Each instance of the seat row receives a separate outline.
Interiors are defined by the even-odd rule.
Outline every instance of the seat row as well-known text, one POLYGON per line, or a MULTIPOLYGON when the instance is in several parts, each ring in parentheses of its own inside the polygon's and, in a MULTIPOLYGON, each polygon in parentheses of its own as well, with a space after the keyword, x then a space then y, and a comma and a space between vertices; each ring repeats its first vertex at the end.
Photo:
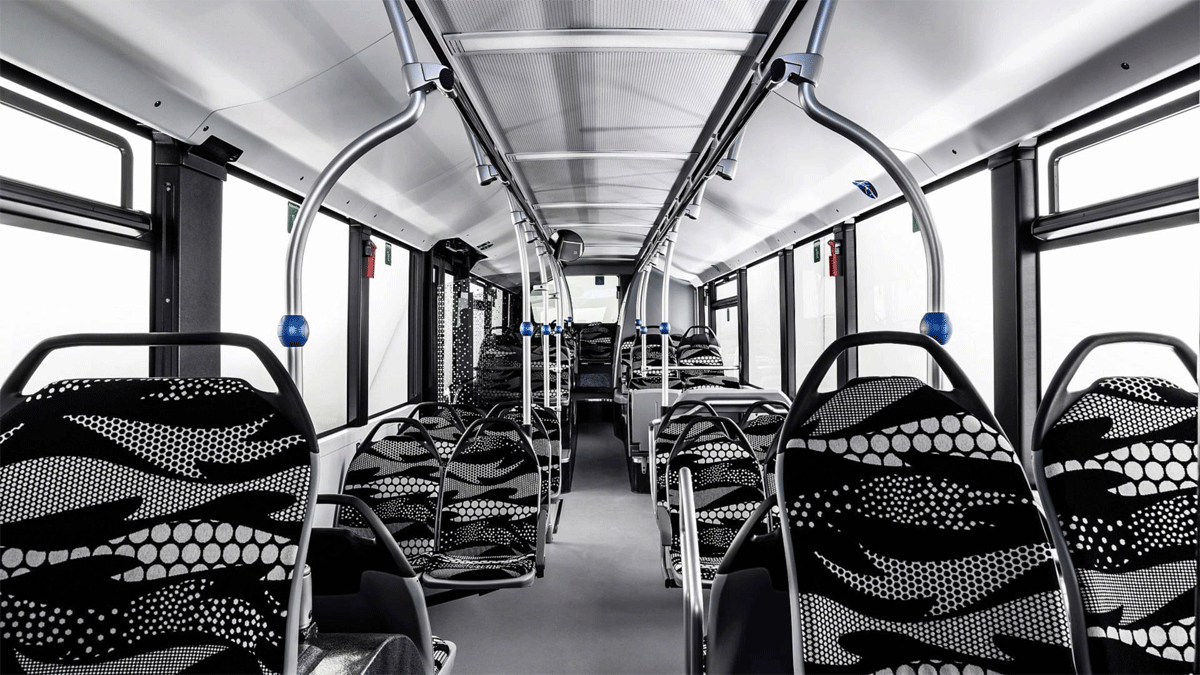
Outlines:
MULTIPOLYGON (((991 412, 946 350, 922 335, 903 333, 864 333, 839 339, 817 360, 782 422, 761 414, 763 430, 779 429, 764 479, 762 503, 749 514, 741 497, 725 505, 746 517, 733 537, 727 523, 717 539, 728 547, 715 569, 707 617, 693 615, 688 654, 690 672, 857 672, 1018 673, 1037 672, 1186 673, 1196 668, 1197 468, 1197 395, 1162 379, 1142 377, 1105 377, 1081 392, 1068 392, 1068 384, 1084 358, 1097 346, 1119 342, 1157 343, 1171 347, 1192 374, 1196 373, 1196 355, 1177 339, 1147 334, 1110 334, 1087 339, 1071 354, 1046 392, 1035 426, 1032 480, 991 412), (860 377, 824 394, 817 387, 841 351, 871 344, 900 344, 926 349, 948 378, 950 389, 935 389, 912 377, 860 377), (771 529, 769 512, 779 505, 779 527, 771 529), (778 492, 768 495, 772 473, 778 492)), ((667 459, 665 489, 678 482, 681 583, 690 598, 700 598, 707 532, 713 529, 708 462, 674 465, 667 459)), ((702 414, 678 432, 703 446, 707 418, 726 445, 733 430, 693 403, 671 413, 702 414)), ((738 444, 747 476, 749 437, 738 444)))

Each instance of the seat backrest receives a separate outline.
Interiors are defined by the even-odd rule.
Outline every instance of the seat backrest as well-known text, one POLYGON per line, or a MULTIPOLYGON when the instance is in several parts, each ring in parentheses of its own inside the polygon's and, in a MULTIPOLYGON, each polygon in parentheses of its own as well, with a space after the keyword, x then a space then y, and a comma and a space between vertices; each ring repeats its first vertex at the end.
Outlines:
POLYGON ((779 403, 767 401, 763 401, 754 404, 746 410, 744 419, 741 428, 751 446, 752 450, 761 463, 764 463, 779 433, 786 418, 788 408, 779 403))
MULTIPOLYGON (((303 560, 310 528, 317 443, 310 419, 289 413, 279 404, 282 394, 266 394, 235 378, 71 379, 48 385, 0 417, 0 557, 3 586, 0 630, 4 635, 0 668, 5 672, 276 672, 295 668, 299 584, 291 575, 303 560)), ((161 345, 150 336, 110 336, 148 340, 161 345)))
POLYGON ((473 404, 456 402, 451 404, 459 416, 464 428, 468 427, 476 421, 485 417, 485 413, 473 404))
MULTIPOLYGON (((386 418, 377 424, 360 445, 348 468, 342 492, 360 499, 370 507, 385 525, 414 569, 421 572, 428 554, 432 552, 442 463, 433 440, 420 422, 410 418, 386 418), (398 427, 392 435, 383 435, 382 430, 393 425, 398 427)), ((335 515, 334 525, 368 538, 375 534, 358 510, 339 505, 335 515)))
POLYGON ((864 672, 905 669, 921 672, 949 662, 957 667, 1002 672, 1074 672, 1069 625, 1052 543, 1023 469, 997 422, 953 360, 931 339, 916 333, 855 334, 835 341, 818 360, 801 387, 781 433, 776 471, 793 604, 794 641, 807 668, 864 672), (927 349, 955 388, 940 392, 911 377, 866 377, 854 379, 832 393, 817 393, 818 386, 840 351, 867 344, 905 344, 927 349))
MULTIPOLYGON (((667 498, 666 475, 667 462, 673 449, 681 434, 691 421, 703 416, 717 416, 716 411, 708 403, 695 401, 676 402, 662 417, 655 436, 652 459, 655 464, 656 487, 656 504, 665 506, 667 498)), ((697 427, 694 433, 699 433, 703 428, 697 427)))
POLYGON ((451 453, 466 427, 453 404, 442 402, 431 402, 418 403, 411 412, 411 417, 419 422, 434 442, 440 458, 444 463, 451 453))
POLYGON ((480 407, 489 408, 497 403, 519 399, 521 394, 522 340, 518 327, 510 326, 494 329, 482 339, 476 368, 477 374, 474 387, 475 401, 480 407))
POLYGON ((743 526, 764 499, 761 467, 744 436, 733 421, 720 416, 704 416, 692 420, 683 431, 669 457, 666 472, 668 507, 672 525, 672 548, 679 548, 679 509, 678 486, 680 469, 686 467, 692 470, 695 498, 697 533, 701 560, 719 561, 743 526))
POLYGON ((609 361, 612 357, 612 353, 616 324, 593 322, 579 328, 578 339, 580 346, 580 358, 589 361, 609 361))
MULTIPOLYGON (((1035 469, 1044 475, 1043 487, 1067 545, 1080 592, 1093 672, 1101 673, 1191 673, 1196 662, 1197 468, 1197 395, 1165 380, 1151 377, 1109 377, 1098 380, 1081 392, 1067 392, 1067 384, 1091 347, 1114 342, 1146 342, 1136 333, 1088 337, 1063 363, 1047 391, 1035 425, 1035 469)), ((1158 335, 1181 355, 1190 373, 1195 373, 1196 357, 1187 346, 1174 339, 1158 335)))
POLYGON ((478 421, 462 436, 443 472, 435 548, 439 553, 468 556, 498 556, 535 553, 537 548, 539 510, 542 498, 540 487, 542 482, 539 461, 527 437, 516 423, 509 420, 488 417, 478 421))
MULTIPOLYGON (((538 459, 543 481, 541 489, 543 502, 560 492, 561 475, 559 448, 553 443, 542 421, 544 414, 553 415, 540 406, 531 405, 531 419, 529 440, 538 459)), ((488 417, 509 420, 518 425, 522 423, 521 403, 506 403, 497 405, 488 413, 488 417)))

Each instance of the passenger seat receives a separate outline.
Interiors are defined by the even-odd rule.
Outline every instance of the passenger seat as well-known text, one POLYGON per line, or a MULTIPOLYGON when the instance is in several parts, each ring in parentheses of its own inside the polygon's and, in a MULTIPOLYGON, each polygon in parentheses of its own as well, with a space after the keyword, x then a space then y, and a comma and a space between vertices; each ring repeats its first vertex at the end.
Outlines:
POLYGON ((1051 382, 1040 407, 1034 429, 1035 475, 1043 492, 1049 496, 1048 512, 1070 553, 1081 596, 1080 621, 1086 625, 1091 664, 1095 673, 1192 673, 1196 668, 1197 469, 1197 395, 1168 381, 1151 377, 1107 377, 1073 393, 1067 388, 1082 363, 1096 347, 1115 344, 1154 344, 1172 348, 1194 379, 1197 357, 1187 345, 1174 337, 1145 333, 1109 333, 1086 338, 1068 355, 1051 382))
POLYGON ((949 668, 1006 673, 1074 673, 1069 621, 1055 554, 1037 498, 998 423, 955 362, 933 339, 916 333, 876 332, 851 335, 836 340, 819 358, 800 388, 781 434, 776 473, 791 594, 794 660, 797 672, 936 672, 949 668), (912 377, 859 377, 830 393, 818 393, 819 384, 842 350, 881 343, 926 349, 955 388, 939 391, 912 377))

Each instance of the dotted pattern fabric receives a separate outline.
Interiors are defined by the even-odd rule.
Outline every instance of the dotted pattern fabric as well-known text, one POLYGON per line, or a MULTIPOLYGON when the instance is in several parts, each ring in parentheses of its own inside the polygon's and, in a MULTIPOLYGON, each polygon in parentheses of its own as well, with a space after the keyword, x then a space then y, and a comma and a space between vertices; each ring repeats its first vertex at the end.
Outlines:
MULTIPOLYGON (((381 519, 414 570, 421 572, 433 547, 441 466, 441 461, 433 443, 413 423, 401 423, 398 433, 361 446, 349 465, 342 493, 360 498, 381 519)), ((351 507, 337 506, 334 526, 349 529, 361 536, 372 538, 376 536, 358 510, 351 507)))
POLYGON ((1092 666, 1096 673, 1191 673, 1196 659, 1195 613, 1197 528, 1197 396, 1167 381, 1148 377, 1113 377, 1095 382, 1068 408, 1046 434, 1042 447, 1048 490, 1076 570, 1086 615, 1092 666))
POLYGON ((283 669, 287 603, 311 478, 311 441, 266 399, 240 379, 73 379, 48 385, 9 412, 0 423, 0 523, 4 524, 0 553, 0 671, 42 673, 278 672, 283 669))
MULTIPOLYGON (((745 439, 728 433, 718 426, 711 426, 683 441, 668 463, 666 471, 667 498, 672 531, 670 558, 678 573, 682 573, 680 564, 679 471, 686 466, 692 473, 702 580, 711 580, 737 534, 765 497, 761 469, 745 439)), ((759 527, 758 535, 766 532, 766 527, 759 527)), ((705 426, 703 421, 691 428, 705 426)))
POLYGON ((465 430, 461 418, 457 417, 455 408, 452 404, 437 402, 424 402, 413 408, 412 417, 419 421, 433 441, 439 457, 443 464, 448 459, 465 430))
POLYGON ((617 325, 597 322, 593 322, 578 328, 579 351, 581 360, 588 361, 611 362, 617 325))
MULTIPOLYGON (((716 339, 706 333, 698 333, 682 339, 678 347, 678 363, 684 366, 725 366, 719 344, 716 339)), ((683 371, 682 376, 685 381, 685 388, 741 388, 738 376, 729 374, 733 371, 715 370, 695 370, 683 371)))
POLYGON ((444 469, 435 549, 426 567, 426 573, 433 578, 460 580, 496 580, 523 576, 534 569, 537 544, 541 473, 537 459, 530 454, 512 423, 488 418, 475 426, 461 441, 444 469))
POLYGON ((806 420, 790 414, 778 444, 783 464, 778 487, 788 513, 784 536, 791 539, 795 556, 788 568, 796 583, 807 672, 1006 673, 1074 672, 1066 607, 1047 530, 1023 472, 1003 434, 989 425, 987 410, 966 410, 954 396, 929 388, 911 377, 859 378, 825 397, 806 420))
MULTIPOLYGON (((542 479, 541 488, 542 502, 547 504, 561 492, 561 446, 553 441, 544 423, 548 419, 557 423, 552 412, 539 405, 531 405, 531 429, 530 442, 538 458, 542 479)), ((522 412, 519 405, 503 405, 490 411, 489 416, 510 420, 519 426, 522 422, 522 412)))

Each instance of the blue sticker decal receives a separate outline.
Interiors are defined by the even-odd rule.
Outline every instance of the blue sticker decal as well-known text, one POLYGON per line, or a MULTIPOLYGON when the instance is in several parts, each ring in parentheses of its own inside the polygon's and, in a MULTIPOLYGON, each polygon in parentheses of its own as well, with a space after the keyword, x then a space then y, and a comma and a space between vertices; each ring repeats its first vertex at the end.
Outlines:
POLYGON ((878 195, 877 191, 873 185, 867 180, 856 180, 852 183, 859 188, 865 195, 872 199, 876 199, 878 195))

